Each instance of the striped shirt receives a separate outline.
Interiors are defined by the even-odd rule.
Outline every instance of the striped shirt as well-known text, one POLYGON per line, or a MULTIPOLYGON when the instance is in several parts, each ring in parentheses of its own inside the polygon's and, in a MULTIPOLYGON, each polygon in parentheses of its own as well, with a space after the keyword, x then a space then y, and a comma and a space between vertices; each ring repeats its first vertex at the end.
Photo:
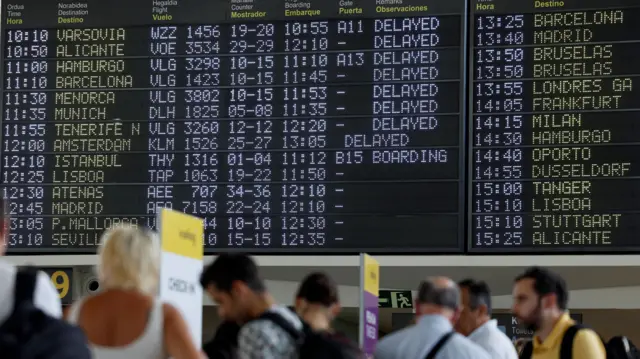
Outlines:
MULTIPOLYGON (((238 357, 241 359, 298 359, 298 353, 295 341, 285 330, 272 321, 264 319, 258 319, 245 324, 240 330, 238 341, 238 357)), ((279 306, 275 306, 270 310, 277 313, 290 322, 297 329, 302 330, 302 323, 298 317, 286 307, 279 306)))

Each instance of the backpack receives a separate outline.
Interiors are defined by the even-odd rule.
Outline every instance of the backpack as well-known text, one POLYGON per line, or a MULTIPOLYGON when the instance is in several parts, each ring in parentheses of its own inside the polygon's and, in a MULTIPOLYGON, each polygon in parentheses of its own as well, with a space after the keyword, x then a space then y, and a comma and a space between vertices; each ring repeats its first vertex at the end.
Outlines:
MULTIPOLYGON (((637 350, 633 343, 625 337, 614 337, 609 342, 603 341, 606 351, 607 359, 637 359, 637 350)), ((562 339, 560 351, 560 359, 573 359, 573 342, 576 335, 581 329, 589 329, 581 324, 576 324, 567 329, 562 339)), ((533 349, 533 344, 531 341, 526 343, 519 358, 522 359, 529 359, 532 357, 533 349)))
POLYGON ((269 320, 283 329, 294 339, 298 346, 299 359, 365 359, 364 354, 359 347, 345 337, 334 336, 329 334, 314 331, 302 319, 303 329, 299 330, 293 327, 291 323, 278 314, 273 312, 266 312, 257 319, 264 319, 269 320))
POLYGON ((38 272, 31 269, 21 269, 16 273, 14 303, 13 313, 0 325, 0 350, 3 359, 91 359, 91 353, 88 347, 86 338, 82 330, 61 319, 54 318, 35 307, 33 297, 36 285, 38 272))

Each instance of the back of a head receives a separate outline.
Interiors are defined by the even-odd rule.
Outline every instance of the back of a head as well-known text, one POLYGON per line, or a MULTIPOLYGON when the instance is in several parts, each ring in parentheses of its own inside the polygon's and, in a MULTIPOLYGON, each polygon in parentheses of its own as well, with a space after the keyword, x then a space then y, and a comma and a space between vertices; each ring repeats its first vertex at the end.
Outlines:
POLYGON ((102 286, 106 288, 112 288, 136 290, 149 294, 155 294, 158 285, 160 266, 160 245, 159 240, 153 232, 141 229, 132 225, 120 225, 105 231, 101 239, 101 245, 98 251, 99 258, 98 273, 102 286))
POLYGON ((534 281, 533 287, 537 295, 542 296, 550 294, 555 294, 557 299, 556 301, 559 309, 566 311, 569 297, 566 282, 561 276, 545 268, 539 267, 530 267, 522 274, 515 278, 515 283, 526 279, 530 279, 534 281))
POLYGON ((471 279, 466 279, 458 282, 458 286, 462 289, 466 289, 466 293, 468 293, 469 303, 469 308, 472 310, 477 310, 480 306, 485 305, 487 308, 487 312, 486 314, 490 316, 492 312, 491 297, 491 292, 487 283, 483 281, 479 281, 471 279))
POLYGON ((338 287, 331 277, 324 273, 320 272, 315 272, 307 276, 302 282, 296 295, 297 299, 305 300, 307 303, 321 305, 327 308, 339 302, 338 287))
POLYGON ((455 311, 457 311, 460 306, 460 291, 458 286, 453 282, 445 278, 431 278, 420 283, 417 300, 418 304, 425 304, 432 305, 455 311))
POLYGON ((247 287, 256 292, 264 292, 266 289, 263 281, 260 277, 258 267, 254 261, 250 256, 243 254, 220 254, 203 272, 200 279, 202 287, 206 288, 210 285, 214 285, 217 290, 230 292, 234 282, 239 281, 247 285, 247 287))

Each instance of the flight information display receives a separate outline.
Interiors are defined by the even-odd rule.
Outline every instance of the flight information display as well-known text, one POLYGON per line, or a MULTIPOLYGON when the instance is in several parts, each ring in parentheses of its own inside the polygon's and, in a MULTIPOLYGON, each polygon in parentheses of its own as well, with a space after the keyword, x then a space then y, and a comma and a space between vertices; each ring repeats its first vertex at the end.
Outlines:
POLYGON ((292 252, 459 252, 463 250, 466 187, 464 134, 466 105, 466 2, 462 0, 81 0, 75 1, 11 0, 2 4, 2 79, 1 182, 12 213, 9 241, 14 253, 22 251, 93 253, 104 229, 121 222, 155 227, 157 208, 168 207, 205 218, 205 251, 292 252))
POLYGON ((638 249, 640 214, 640 133, 638 125, 640 118, 640 67, 637 60, 640 56, 640 4, 634 0, 595 1, 591 0, 536 1, 472 0, 470 11, 470 70, 469 102, 470 114, 469 203, 471 208, 468 246, 471 251, 535 252, 588 251, 611 252, 638 249))

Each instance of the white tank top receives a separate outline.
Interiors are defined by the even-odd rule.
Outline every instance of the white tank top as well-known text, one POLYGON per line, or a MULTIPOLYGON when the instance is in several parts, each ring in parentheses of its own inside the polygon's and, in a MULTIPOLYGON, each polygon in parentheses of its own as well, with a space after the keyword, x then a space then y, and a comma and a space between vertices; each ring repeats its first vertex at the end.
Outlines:
MULTIPOLYGON (((164 348, 164 342, 163 307, 162 302, 156 299, 153 304, 147 325, 139 338, 127 345, 116 347, 107 347, 96 345, 89 343, 93 359, 165 359, 168 357, 165 353, 164 348)), ((84 300, 80 300, 71 307, 68 320, 71 324, 77 324, 80 311, 84 300)))

